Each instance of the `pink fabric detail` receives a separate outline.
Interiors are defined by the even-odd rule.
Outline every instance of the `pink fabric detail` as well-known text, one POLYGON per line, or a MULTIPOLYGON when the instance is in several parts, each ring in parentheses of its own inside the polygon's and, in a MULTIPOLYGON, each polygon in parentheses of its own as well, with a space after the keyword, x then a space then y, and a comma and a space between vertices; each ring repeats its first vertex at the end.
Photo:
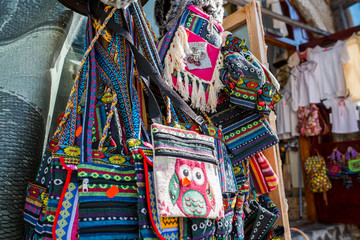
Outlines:
POLYGON ((153 148, 152 144, 151 144, 147 142, 143 142, 143 145, 147 147, 152 149, 153 148))
POLYGON ((340 111, 340 116, 344 115, 343 114, 343 110, 345 109, 343 109, 345 106, 345 98, 341 99, 340 99, 338 103, 340 111))
POLYGON ((77 210, 76 212, 75 218, 74 220, 72 229, 71 238, 72 239, 78 239, 78 218, 79 214, 77 210))
MULTIPOLYGON (((193 5, 191 5, 187 8, 192 11, 198 15, 199 15, 209 20, 210 16, 209 18, 209 15, 201 11, 193 5)), ((215 21, 213 21, 213 22, 218 29, 222 32, 224 31, 223 27, 215 21)))
MULTIPOLYGON (((189 72, 194 75, 206 81, 211 81, 214 73, 214 69, 216 65, 217 60, 220 53, 220 49, 217 48, 207 42, 207 53, 210 59, 212 66, 211 68, 190 70, 186 67, 185 66, 185 71, 189 72)), ((206 40, 186 29, 185 29, 188 35, 188 42, 206 42, 206 40)), ((174 86, 176 86, 176 89, 179 89, 179 86, 177 86, 177 80, 178 79, 173 76, 172 78, 174 86)), ((192 92, 192 88, 190 85, 189 87, 189 95, 190 97, 192 92)), ((206 98, 206 102, 208 99, 208 93, 205 93, 206 98)))
POLYGON ((77 170, 77 166, 75 165, 68 165, 67 167, 72 170, 77 170))
POLYGON ((208 216, 212 208, 214 210, 216 205, 215 200, 215 196, 212 201, 208 198, 207 189, 208 184, 209 186, 207 175, 207 171, 204 162, 200 162, 187 159, 177 158, 175 164, 175 173, 179 180, 179 184, 181 185, 180 189, 179 196, 176 203, 182 212, 187 216, 192 216, 187 213, 183 206, 183 197, 185 193, 190 190, 194 190, 200 193, 204 198, 205 202, 199 201, 199 208, 206 208, 206 213, 204 217, 208 216), (182 166, 185 166, 186 170, 188 170, 190 174, 194 174, 195 170, 201 173, 202 182, 198 183, 194 180, 197 176, 189 175, 192 176, 192 180, 188 180, 188 178, 182 175, 181 170, 182 172, 182 166), (183 183, 189 181, 185 186, 183 183), (188 181, 183 181, 186 179, 188 181))
MULTIPOLYGON (((207 46, 207 53, 210 59, 212 66, 212 68, 202 69, 195 69, 190 71, 186 66, 186 71, 190 72, 196 76, 206 81, 211 81, 214 71, 215 65, 216 67, 216 62, 218 58, 220 51, 221 50, 217 48, 208 43, 207 46)), ((188 34, 188 42, 206 42, 205 40, 191 32, 187 30, 186 30, 188 34)))

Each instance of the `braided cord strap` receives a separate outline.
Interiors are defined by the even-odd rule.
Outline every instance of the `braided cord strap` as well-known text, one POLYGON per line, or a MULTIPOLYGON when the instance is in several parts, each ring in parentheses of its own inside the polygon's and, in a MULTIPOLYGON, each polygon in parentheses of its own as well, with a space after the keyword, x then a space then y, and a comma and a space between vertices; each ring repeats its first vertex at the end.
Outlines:
POLYGON ((116 11, 116 8, 113 8, 102 24, 99 28, 97 32, 91 42, 84 54, 84 56, 81 62, 76 76, 74 82, 73 86, 70 92, 69 100, 68 100, 64 115, 56 130, 54 134, 54 137, 56 137, 63 134, 65 129, 64 128, 65 123, 67 122, 70 114, 72 110, 77 111, 75 104, 76 105, 77 105, 76 100, 76 93, 79 87, 79 80, 81 75, 83 71, 83 68, 89 55, 95 44, 104 31, 107 23, 112 17, 116 11))

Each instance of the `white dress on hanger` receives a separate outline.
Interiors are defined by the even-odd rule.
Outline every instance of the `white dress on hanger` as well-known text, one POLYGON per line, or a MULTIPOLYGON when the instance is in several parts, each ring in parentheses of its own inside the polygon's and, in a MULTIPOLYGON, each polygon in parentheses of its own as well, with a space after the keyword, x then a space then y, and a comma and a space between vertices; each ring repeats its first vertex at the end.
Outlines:
POLYGON ((277 104, 275 106, 275 110, 277 114, 276 120, 277 130, 277 134, 280 140, 281 139, 288 139, 299 135, 299 134, 296 130, 296 126, 298 121, 297 114, 297 112, 293 110, 292 106, 291 89, 291 84, 289 81, 286 85, 280 92, 283 96, 282 100, 277 104))
POLYGON ((332 132, 341 134, 348 133, 358 132, 359 130, 357 122, 359 118, 358 110, 357 112, 356 106, 352 101, 350 97, 346 98, 334 98, 326 100, 323 102, 326 107, 332 109, 331 119, 332 127, 332 132))
POLYGON ((338 41, 333 47, 323 48, 317 45, 313 50, 309 52, 308 60, 316 62, 317 66, 314 72, 314 76, 319 88, 320 96, 322 100, 330 98, 339 97, 344 97, 347 93, 344 76, 343 64, 349 60, 349 55, 344 41, 338 41))
MULTIPOLYGON (((291 81, 291 85, 292 99, 295 104, 293 105, 299 107, 304 107, 312 103, 320 103, 320 97, 319 88, 313 73, 315 71, 317 64, 312 61, 302 62, 300 65, 294 67, 291 71, 291 76, 289 80, 291 81)), ((297 109, 295 106, 293 110, 297 109)))

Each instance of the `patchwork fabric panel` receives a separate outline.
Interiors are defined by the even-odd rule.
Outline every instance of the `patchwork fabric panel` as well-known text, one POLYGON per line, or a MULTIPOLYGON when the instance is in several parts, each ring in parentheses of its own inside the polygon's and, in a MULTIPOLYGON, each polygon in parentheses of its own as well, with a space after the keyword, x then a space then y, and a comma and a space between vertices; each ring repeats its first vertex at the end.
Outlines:
POLYGON ((46 209, 48 203, 49 195, 48 189, 51 176, 51 170, 52 154, 58 143, 58 140, 54 138, 50 138, 43 156, 40 167, 35 180, 33 183, 29 183, 27 189, 27 193, 25 201, 24 215, 25 235, 25 239, 31 239, 35 237, 35 235, 40 234, 43 230, 44 217, 46 209))
POLYGON ((31 224, 34 228, 41 214, 45 209, 47 205, 48 199, 49 194, 47 193, 46 188, 37 185, 30 182, 27 188, 27 193, 25 203, 24 216, 24 220, 28 223, 26 224, 31 224))
POLYGON ((182 217, 201 218, 220 219, 224 215, 218 169, 218 161, 215 156, 215 147, 213 138, 190 131, 163 126, 164 125, 152 124, 152 135, 154 147, 154 163, 153 161, 156 196, 158 203, 158 211, 160 216, 171 217, 182 217))
POLYGON ((245 194, 238 192, 236 196, 236 201, 234 215, 234 221, 232 234, 235 240, 240 240, 244 239, 244 222, 243 220, 244 216, 243 207, 245 199, 245 194))
POLYGON ((138 197, 137 206, 138 219, 140 231, 140 238, 145 240, 152 239, 156 238, 156 233, 153 228, 151 228, 152 223, 150 218, 150 214, 152 214, 152 211, 149 211, 148 204, 149 197, 146 185, 146 175, 144 162, 144 158, 140 152, 144 153, 147 159, 152 162, 153 150, 151 144, 142 141, 138 139, 129 139, 126 143, 130 152, 135 163, 136 180, 138 197))
MULTIPOLYGON (((50 171, 51 175, 50 178, 52 183, 49 188, 49 195, 43 210, 39 218, 39 221, 36 222, 35 233, 40 235, 46 238, 47 236, 50 240, 53 236, 53 226, 56 226, 58 218, 59 218, 60 210, 59 206, 61 206, 63 202, 65 193, 67 190, 71 177, 72 170, 66 166, 64 162, 64 158, 57 156, 53 155, 51 159, 51 164, 50 171)), ((64 222, 64 226, 69 224, 68 222, 64 222)))

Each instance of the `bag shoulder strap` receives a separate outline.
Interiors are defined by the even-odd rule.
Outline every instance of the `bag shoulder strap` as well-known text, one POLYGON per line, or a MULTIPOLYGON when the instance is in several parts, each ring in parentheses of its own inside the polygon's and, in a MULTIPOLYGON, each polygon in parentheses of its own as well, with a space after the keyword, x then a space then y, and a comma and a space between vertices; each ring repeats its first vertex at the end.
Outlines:
MULTIPOLYGON (((205 121, 203 117, 195 113, 188 105, 171 87, 167 85, 163 78, 155 69, 151 64, 140 52, 135 46, 133 40, 129 31, 120 25, 113 22, 111 22, 107 25, 110 29, 117 33, 127 41, 134 56, 137 63, 138 69, 140 74, 146 76, 150 77, 165 93, 172 101, 179 108, 190 117, 198 124, 201 126, 205 126, 205 121)), ((99 8, 95 8, 97 9, 93 9, 95 15, 102 20, 107 16, 103 9, 99 8)))

